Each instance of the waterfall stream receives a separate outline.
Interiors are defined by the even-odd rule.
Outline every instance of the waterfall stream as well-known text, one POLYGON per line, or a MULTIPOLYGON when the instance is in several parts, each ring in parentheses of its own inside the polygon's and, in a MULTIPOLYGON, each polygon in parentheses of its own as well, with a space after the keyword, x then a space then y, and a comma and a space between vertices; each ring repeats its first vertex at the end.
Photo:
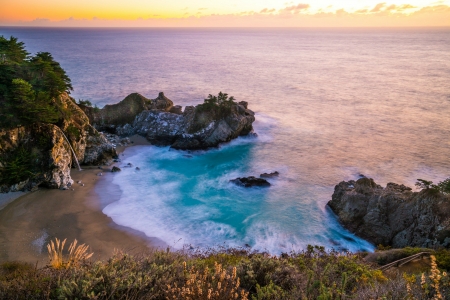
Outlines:
POLYGON ((75 152, 69 141, 67 137, 64 133, 62 129, 61 131, 62 133, 69 146, 71 150, 76 163, 79 171, 83 170, 81 168, 75 152))

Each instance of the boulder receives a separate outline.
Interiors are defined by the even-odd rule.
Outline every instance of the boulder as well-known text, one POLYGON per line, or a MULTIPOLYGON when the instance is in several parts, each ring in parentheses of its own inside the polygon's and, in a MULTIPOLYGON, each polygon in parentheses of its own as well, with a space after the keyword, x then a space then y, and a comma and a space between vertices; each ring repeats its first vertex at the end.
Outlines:
POLYGON ((111 172, 120 172, 121 170, 119 167, 115 166, 113 166, 111 172))
POLYGON ((270 185, 270 183, 266 180, 262 178, 257 178, 253 176, 251 176, 247 177, 237 178, 229 181, 237 185, 245 187, 269 187, 270 185))
POLYGON ((336 185, 332 198, 327 204, 337 216, 340 223, 347 229, 358 236, 367 240, 375 245, 391 246, 395 248, 400 248, 408 246, 419 247, 450 247, 450 197, 443 194, 433 194, 426 190, 419 192, 412 192, 412 188, 389 182, 385 188, 377 184, 372 179, 364 177, 354 181, 342 182, 336 185))
MULTIPOLYGON (((97 130, 115 132, 116 126, 120 125, 131 124, 134 120, 137 114, 145 110, 151 109, 156 106, 154 102, 137 93, 132 93, 123 100, 116 104, 110 105, 106 105, 101 109, 94 107, 80 105, 81 109, 85 112, 90 122, 97 130)), ((162 105, 162 101, 160 105, 162 105)))
POLYGON ((279 172, 277 171, 269 173, 264 173, 260 174, 260 177, 263 178, 270 178, 277 177, 279 176, 279 172))
POLYGON ((153 100, 153 103, 152 108, 155 109, 165 111, 170 111, 173 106, 173 102, 165 96, 163 92, 160 92, 157 98, 153 100))

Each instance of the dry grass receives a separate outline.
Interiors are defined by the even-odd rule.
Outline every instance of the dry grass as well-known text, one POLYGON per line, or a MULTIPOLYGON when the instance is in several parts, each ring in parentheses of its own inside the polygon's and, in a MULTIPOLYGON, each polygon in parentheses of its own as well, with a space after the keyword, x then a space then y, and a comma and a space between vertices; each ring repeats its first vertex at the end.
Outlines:
POLYGON ((169 284, 168 286, 166 299, 205 300, 230 300, 234 299, 247 300, 249 293, 240 288, 240 280, 236 275, 236 267, 232 268, 231 274, 228 274, 221 264, 215 262, 214 273, 211 274, 207 266, 201 274, 193 265, 188 273, 186 266, 186 262, 183 263, 184 272, 187 277, 185 284, 181 287, 177 287, 176 283, 172 288, 169 284))
POLYGON ((82 244, 77 246, 78 242, 76 239, 69 246, 67 258, 65 260, 63 253, 65 244, 67 239, 65 239, 61 242, 58 238, 55 238, 55 242, 51 241, 47 246, 50 262, 50 266, 56 269, 67 269, 71 267, 79 264, 79 263, 92 257, 93 253, 88 253, 89 246, 82 244))

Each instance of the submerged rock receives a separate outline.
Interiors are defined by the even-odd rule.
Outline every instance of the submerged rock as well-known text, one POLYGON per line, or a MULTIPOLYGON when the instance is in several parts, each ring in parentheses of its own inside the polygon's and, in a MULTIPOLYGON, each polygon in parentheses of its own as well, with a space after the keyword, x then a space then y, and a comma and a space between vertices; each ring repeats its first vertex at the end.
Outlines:
POLYGON ((253 177, 255 176, 251 176, 247 177, 237 178, 229 181, 240 186, 247 187, 255 187, 253 186, 262 187, 269 187, 270 185, 270 183, 266 180, 261 178, 253 177))
POLYGON ((419 192, 412 192, 412 188, 389 182, 385 189, 377 184, 372 179, 364 177, 354 181, 342 182, 336 185, 332 198, 327 204, 337 216, 340 223, 348 230, 376 245, 390 246, 400 248, 408 246, 421 247, 450 247, 450 200, 450 196, 442 194, 432 194, 426 190, 419 192))
POLYGON ((277 177, 279 176, 279 172, 277 171, 269 173, 264 173, 260 174, 260 177, 263 178, 270 178, 277 177))

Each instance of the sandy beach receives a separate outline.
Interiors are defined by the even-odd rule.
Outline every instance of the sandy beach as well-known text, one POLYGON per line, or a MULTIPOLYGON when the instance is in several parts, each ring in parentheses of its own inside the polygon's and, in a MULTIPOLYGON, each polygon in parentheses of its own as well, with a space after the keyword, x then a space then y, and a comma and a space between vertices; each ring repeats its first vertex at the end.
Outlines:
MULTIPOLYGON (((90 251, 94 252, 93 260, 103 260, 109 258, 116 249, 136 254, 145 252, 154 247, 164 247, 163 243, 151 239, 136 231, 114 224, 110 218, 102 213, 102 209, 107 203, 101 201, 106 197, 100 197, 99 193, 106 193, 109 202, 117 200, 120 195, 120 191, 117 186, 110 184, 111 178, 115 174, 108 171, 113 165, 102 167, 106 170, 102 170, 97 167, 83 167, 82 172, 72 168, 71 175, 74 183, 70 190, 60 190, 42 189, 22 195, 16 193, 10 197, 3 195, 5 206, 0 211, 0 262, 17 260, 25 261, 42 266, 48 263, 46 245, 50 239, 58 238, 62 239, 67 238, 67 245, 75 239, 90 246, 90 251), (21 196, 13 200, 12 196, 21 196), (100 172, 104 176, 99 176, 100 172)), ((149 145, 145 138, 134 136, 130 138, 134 145, 149 145)), ((117 147, 121 160, 126 159, 125 147, 117 147)))

